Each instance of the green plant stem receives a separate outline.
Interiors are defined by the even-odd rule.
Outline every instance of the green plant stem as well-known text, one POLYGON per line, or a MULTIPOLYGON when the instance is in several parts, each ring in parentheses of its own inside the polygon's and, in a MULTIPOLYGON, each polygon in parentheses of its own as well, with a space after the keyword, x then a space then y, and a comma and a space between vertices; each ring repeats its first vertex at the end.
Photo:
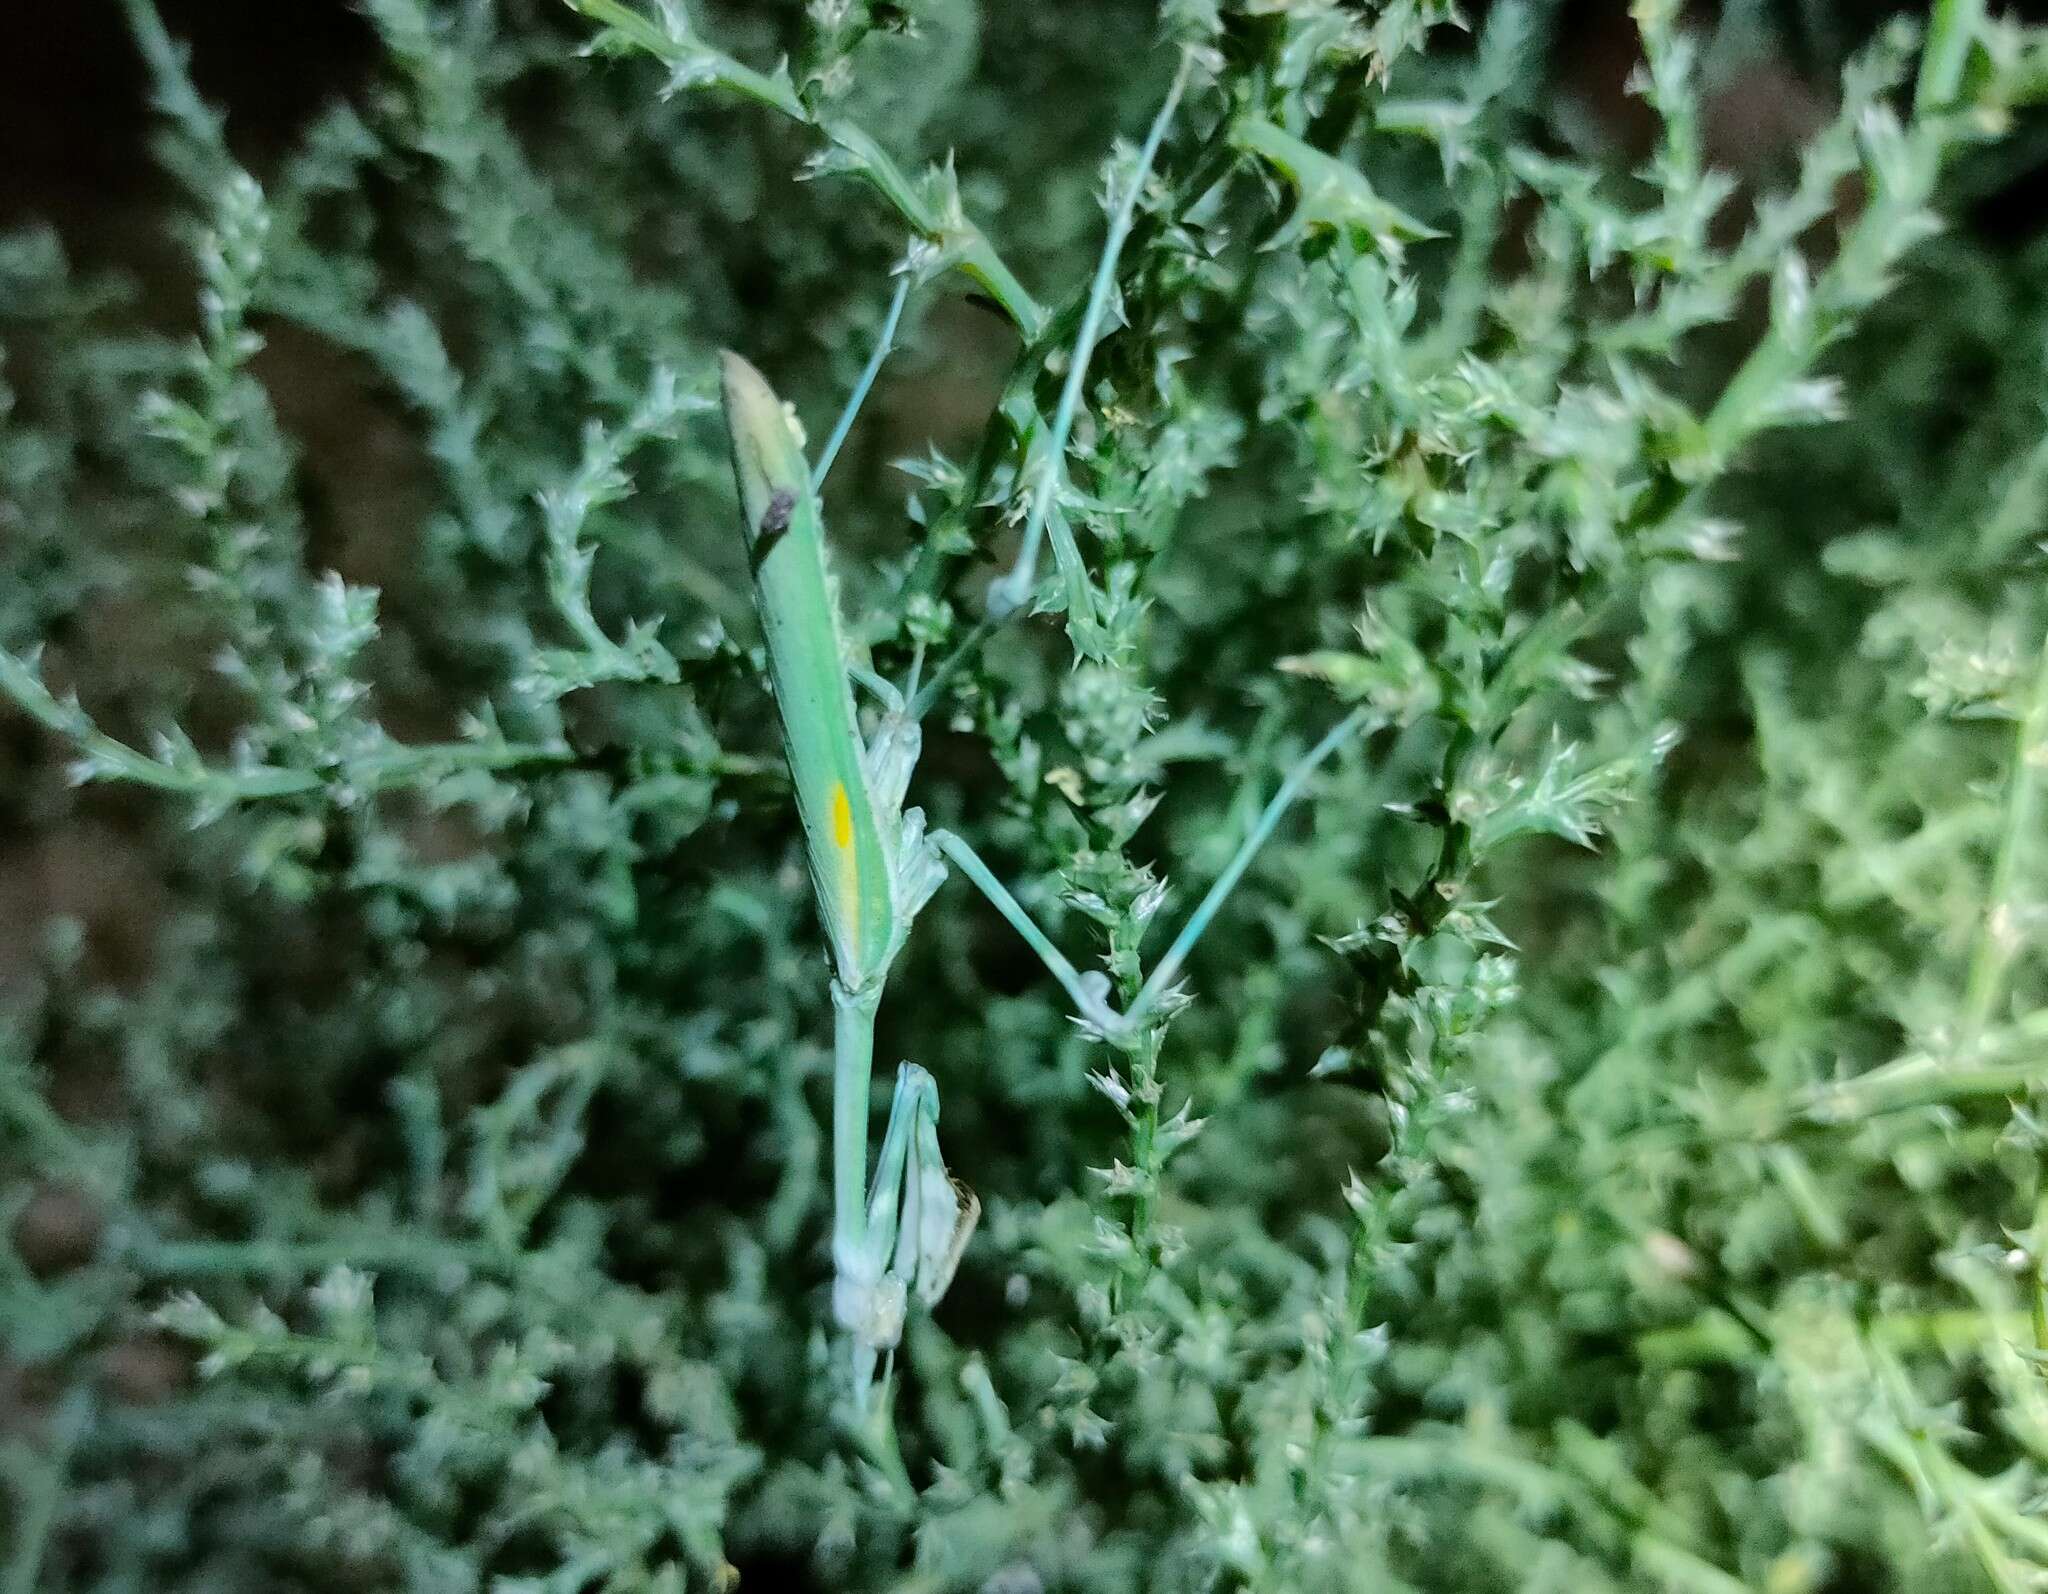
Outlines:
POLYGON ((1984 0, 1937 0, 1923 50, 1914 98, 1915 113, 1921 116, 1949 109, 1959 92, 1969 50, 1982 27, 1985 14, 1984 0))
POLYGON ((577 755, 565 745, 458 743, 389 748, 361 756, 332 771, 265 766, 237 768, 195 767, 152 757, 96 729, 73 704, 58 701, 28 662, 0 649, 0 693, 36 721, 70 741, 123 778, 154 789, 194 796, 241 800, 288 796, 344 783, 369 791, 406 785, 437 766, 482 771, 527 765, 573 763, 577 755))
POLYGON ((1820 1086, 1803 1094, 1789 1115, 1772 1120, 1765 1133, 1781 1132, 1799 1122, 1837 1128, 1903 1110, 2028 1092, 2048 1081, 2048 1062, 2043 1062, 2042 1047, 2048 1044, 2048 1008, 2028 1013, 2006 1029, 1985 1033, 1971 1044, 1971 1061, 1962 1064, 1945 1055, 1917 1052, 1845 1081, 1820 1086))
POLYGON ((1987 564, 2007 557, 2014 545, 2034 530, 2038 520, 2037 506, 2048 478, 2048 435, 2044 435, 2013 467, 1992 513, 1984 519, 1976 550, 1978 559, 1987 564))
POLYGON ((148 1237, 129 1237, 120 1244, 120 1261, 158 1278, 302 1276, 342 1265, 382 1273, 432 1277, 452 1268, 503 1277, 515 1271, 521 1253, 509 1248, 482 1242, 464 1242, 428 1233, 399 1235, 375 1233, 360 1236, 315 1240, 254 1239, 245 1241, 193 1240, 166 1241, 148 1237))
POLYGON ((1984 1033, 1971 1046, 1971 1062, 1958 1064, 1951 1056, 1916 1051, 1848 1079, 1813 1086, 1710 1130, 1688 1116, 1643 1123, 1631 1133, 1648 1143, 1669 1137, 1671 1144, 1760 1143, 1799 1133, 1834 1132, 1905 1111, 2029 1094, 2047 1084, 2048 1008, 2028 1013, 2009 1027, 1984 1033))
POLYGON ((2027 1246, 2032 1255, 2028 1316, 2035 1353, 2048 1358, 2048 1185, 2037 1192, 2027 1246))
MULTIPOLYGON (((1886 191, 1874 185, 1868 204, 1849 229, 1835 258, 1811 289, 1812 315, 1819 324, 1796 339, 1774 322, 1731 378, 1701 425, 1704 450, 1712 476, 1742 443, 1770 422, 1769 396, 1806 369, 1829 338, 1839 286, 1848 281, 1881 279, 1890 239, 1924 197, 1919 191, 1886 191)), ((1930 183, 1953 142, 1953 134, 1928 97, 1929 71, 1938 79, 1945 70, 1936 63, 1945 52, 1965 52, 1982 0, 1942 0, 1922 61, 1922 91, 1911 127, 1906 131, 1902 169, 1917 171, 1930 183)), ((1690 504, 1706 483, 1690 482, 1672 507, 1690 504)))
POLYGON ((49 1453, 33 1466, 23 1484, 14 1526, 15 1540, 0 1586, 0 1594, 36 1594, 49 1539, 64 1492, 72 1455, 92 1416, 92 1398, 86 1390, 74 1388, 59 1405, 52 1425, 49 1453))
MULTIPOLYGON (((1194 57, 1184 52, 1163 103, 1152 122, 1125 191, 1118 198, 1098 261, 1052 423, 1046 438, 1017 557, 1009 573, 989 588, 989 611, 999 617, 1021 610, 1035 588, 1038 553, 1055 493, 1064 479, 1064 454, 1115 279, 1117 264, 1157 153, 1188 80, 1194 57)), ((1068 566, 1070 617, 1084 618, 1071 604, 1087 602, 1084 574, 1068 566)))
MULTIPOLYGON (((1663 1367, 1768 1362, 1773 1354, 1769 1339, 1724 1311, 1712 1310, 1689 1321, 1640 1333, 1634 1340, 1636 1354, 1645 1362, 1663 1367)), ((1952 1354, 1993 1342, 2018 1340, 2028 1329, 2028 1316, 2015 1312, 1991 1312, 1970 1308, 1920 1312, 1888 1312, 1872 1320, 1866 1331, 1873 1344, 1901 1350, 1939 1349, 1952 1354)))
POLYGON ((1042 333, 1047 316, 977 226, 937 213, 870 135, 847 121, 822 121, 804 102, 785 75, 765 75, 699 43, 687 48, 623 0, 564 0, 571 9, 614 30, 618 38, 677 71, 702 73, 697 82, 736 93, 777 110, 794 121, 816 128, 852 162, 845 169, 862 177, 918 234, 938 247, 947 263, 984 287, 1029 344, 1042 333))
POLYGON ((565 0, 571 8, 614 29, 631 43, 674 66, 702 62, 709 74, 705 81, 772 107, 797 120, 810 122, 810 115, 786 77, 770 77, 708 47, 686 58, 677 50, 672 39, 648 19, 620 0, 565 0))
MULTIPOLYGON (((1770 423, 1770 398, 1807 368, 1835 330, 1841 313, 1836 298, 1844 282, 1882 280, 1889 243, 1901 223, 1926 197, 1920 190, 1887 192, 1873 186, 1869 202, 1847 231, 1834 258, 1808 295, 1814 324, 1795 336, 1773 321, 1727 383, 1699 427, 1698 449, 1706 468, 1690 480, 1664 480, 1645 495, 1630 529, 1641 533, 1688 510, 1745 441, 1770 423)), ((1901 172, 1916 172, 1921 183, 1930 183, 1957 138, 1950 119, 1940 114, 1958 91, 1963 62, 1982 23, 1982 0, 1939 0, 1923 52, 1912 123, 1906 132, 1901 172)))
POLYGON ((1672 1537, 1686 1532, 1683 1520, 1659 1507, 1654 1497, 1639 1499, 1617 1496, 1611 1488, 1553 1460, 1532 1455, 1526 1443, 1504 1434, 1483 1443, 1463 1434, 1428 1433, 1350 1438, 1334 1448, 1336 1463, 1381 1478, 1458 1477, 1506 1492, 1537 1513, 1547 1513, 1562 1505, 1584 1518, 1624 1529, 1634 1559, 1642 1570, 1663 1586, 1728 1594, 1749 1594, 1748 1587, 1672 1537))
POLYGON ((34 1078, 25 1067, 17 1066, 12 1053, 0 1054, 0 1128, 7 1128, 27 1144, 27 1154, 40 1172, 61 1173, 65 1179, 108 1199, 119 1199, 125 1179, 110 1157, 50 1106, 38 1090, 34 1078))
POLYGON ((907 1514, 916 1501, 917 1492, 903 1459, 895 1422, 895 1401, 893 1397, 893 1374, 883 1377, 879 1396, 854 1411, 848 1425, 857 1448, 889 1487, 896 1507, 907 1514))
POLYGON ((1977 930, 1966 981, 1964 1007, 1966 1035, 1977 1038, 1990 1020, 2021 939, 2017 894, 2026 843, 2038 828, 2040 810, 2038 770, 2048 759, 2048 639, 2044 639, 2022 712, 2016 722, 1999 839, 1990 880, 1987 910, 1977 930))
MULTIPOLYGON (((75 704, 54 697, 29 662, 0 649, 0 694, 41 726, 75 745, 91 763, 104 766, 105 773, 159 791, 203 800, 235 803, 323 793, 371 794, 406 789, 435 774, 606 766, 606 754, 580 752, 565 743, 508 743, 485 741, 386 746, 314 769, 269 765, 226 767, 153 757, 99 730, 75 704)), ((780 773, 783 765, 747 755, 720 753, 689 766, 689 773, 714 776, 755 777, 780 773)), ((98 778, 99 771, 88 768, 87 778, 98 778)))
POLYGON ((1890 1423, 1865 1422, 1863 1440, 1894 1465, 1915 1490, 1933 1492, 1965 1521, 1980 1566, 2002 1594, 2022 1594, 2033 1585, 2010 1560, 2006 1546, 2018 1549, 2035 1565, 2048 1558, 2048 1526, 2017 1509, 1981 1478, 1958 1463, 1932 1430, 1935 1419, 1925 1412, 1906 1371, 1888 1347, 1866 1340, 1877 1383, 1891 1406, 1890 1423))

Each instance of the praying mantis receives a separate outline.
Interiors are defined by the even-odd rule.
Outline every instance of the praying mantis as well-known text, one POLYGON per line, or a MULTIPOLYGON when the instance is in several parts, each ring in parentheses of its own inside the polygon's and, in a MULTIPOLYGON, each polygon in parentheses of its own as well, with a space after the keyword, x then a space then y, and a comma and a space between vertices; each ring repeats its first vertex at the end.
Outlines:
MULTIPOLYGON (((1062 985, 1084 1030, 1113 1045, 1134 1044, 1149 1014, 1171 997, 1185 959, 1316 768, 1367 721, 1369 707, 1355 707, 1291 769, 1223 871, 1123 1012, 1110 1007, 1107 975, 1077 970, 963 839, 926 825, 922 810, 903 804, 921 747, 919 716, 950 663, 920 692, 915 677, 903 692, 850 662, 826 565, 819 490, 893 340, 915 274, 903 269, 875 349, 813 468, 806 459, 800 427, 762 375, 737 353, 722 355, 723 400, 754 590, 817 904, 830 949, 834 1013, 832 1297, 834 1317, 848 1336, 855 1412, 868 1414, 878 1367, 898 1344, 912 1300, 930 1310, 946 1292, 979 1217, 979 1200, 945 1167, 938 1140, 939 1092, 929 1072, 902 1062, 872 1179, 867 1164, 874 1025, 887 976, 919 912, 942 883, 950 862, 984 893, 1062 985), (852 694, 859 681, 884 709, 872 736, 864 739, 852 694)), ((1062 564, 1079 565, 1052 501, 1091 355, 1111 301, 1118 255, 1131 229, 1139 194, 1195 65, 1193 53, 1186 52, 1116 200, 1051 424, 1033 445, 1042 447, 1017 564, 989 590, 989 624, 1020 614, 1031 595, 1041 534, 1054 530, 1062 564)))
POLYGON ((902 1062, 872 1179, 867 1162, 875 1021, 887 976, 919 913, 955 864, 1022 935, 1070 997, 1083 1028, 1114 1045, 1128 1042, 1173 987, 1185 958, 1315 768, 1363 722, 1362 708, 1345 717, 1289 773, 1239 849, 1138 993, 1121 1013, 1109 1006, 1106 975, 1078 972, 961 837, 927 827, 921 809, 903 804, 921 746, 914 685, 908 694, 850 664, 827 566, 818 488, 851 416, 844 416, 814 473, 792 415, 757 369, 735 353, 722 356, 723 401, 756 600, 816 901, 830 951, 834 1013, 832 1310, 848 1339, 855 1410, 868 1410, 881 1361, 898 1345, 912 1301, 929 1310, 945 1295, 979 1215, 979 1200, 945 1166, 939 1144, 940 1092, 929 1072, 902 1062), (856 679, 876 695, 885 710, 871 737, 863 737, 853 694, 856 679))

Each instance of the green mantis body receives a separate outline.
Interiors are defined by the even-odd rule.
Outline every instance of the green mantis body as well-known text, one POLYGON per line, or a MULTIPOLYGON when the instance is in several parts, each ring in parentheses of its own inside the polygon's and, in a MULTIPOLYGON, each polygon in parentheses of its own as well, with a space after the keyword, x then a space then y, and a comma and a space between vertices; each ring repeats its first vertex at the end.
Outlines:
POLYGON ((836 610, 825 564, 821 513, 807 463, 786 410, 757 370, 736 354, 723 358, 723 388, 750 562, 812 875, 841 986, 856 994, 882 978, 897 947, 899 918, 895 896, 894 839, 882 820, 898 820, 876 793, 859 731, 836 610))
POLYGON ((886 684, 873 682, 889 710, 869 741, 861 733, 825 551, 817 493, 794 419, 759 373, 736 354, 723 356, 724 400, 746 539, 773 686, 816 895, 835 967, 833 1315, 850 1336, 855 1404, 865 1409, 880 1358, 895 1348, 912 1298, 929 1308, 945 1294, 980 1210, 977 1200, 946 1171, 938 1144, 939 1098, 935 1080, 915 1063, 902 1063, 872 1181, 866 1165, 874 1022, 885 980, 917 914, 943 880, 948 858, 985 893, 1040 957, 1071 998, 1083 1025, 1109 1043, 1126 1044, 1171 989, 1185 958, 1314 769, 1364 722, 1365 709, 1345 717, 1296 765, 1135 998, 1121 1014, 1106 1005, 1107 979, 1077 971, 962 839, 943 831, 927 833, 921 810, 902 806, 921 743, 915 712, 886 684))
MULTIPOLYGON (((737 354, 723 357, 724 399, 749 559, 815 892, 835 963, 833 1315, 850 1335, 855 1406, 864 1410, 879 1358, 897 1344, 911 1291, 928 1307, 943 1296, 979 1213, 978 1201, 945 1171, 937 1140, 937 1085, 923 1069, 903 1063, 872 1184, 865 1166, 874 1023, 884 981, 917 913, 945 877, 941 854, 959 864, 1037 951, 1074 1000, 1080 1018, 1106 1039, 1133 1033, 1140 1012, 1160 993, 1234 877, 1221 881, 1127 1015, 1105 1006, 1106 978, 1079 975, 959 837, 925 833, 922 812, 902 803, 920 747, 919 696, 883 689, 889 710, 871 744, 862 739, 825 555, 817 490, 891 342, 914 278, 906 271, 900 277, 878 346, 812 474, 792 416, 757 371, 737 354)), ((991 592, 991 616, 1016 614, 1031 589, 1038 533, 1051 516, 1051 497, 1093 342, 1102 323, 1118 253, 1133 221, 1137 197, 1189 76, 1193 57, 1184 54, 1113 219, 1089 297, 1062 402, 1044 444, 1045 460, 1017 568, 991 592)), ((1069 557, 1069 579, 1079 581, 1078 558, 1069 557)))
POLYGON ((872 1186, 867 1179, 866 1150, 873 1025, 884 981, 918 910, 945 876, 918 809, 903 810, 902 799, 921 741, 914 721, 893 715, 869 746, 861 736, 824 552, 821 513, 795 424, 759 372, 735 354, 723 358, 724 399, 755 592, 816 896, 834 961, 834 1315, 852 1338, 856 1396, 864 1402, 878 1358, 897 1344, 911 1290, 928 1306, 944 1293, 979 1208, 945 1170, 937 1144, 938 1092, 926 1070, 903 1063, 872 1186))
MULTIPOLYGON (((835 1317, 851 1338, 855 1408, 865 1410, 879 1359, 897 1345, 911 1296, 929 1308, 943 1296, 978 1217, 979 1203, 945 1169, 938 1144, 939 1097, 929 1073, 903 1062, 872 1182, 868 1179, 867 1144, 874 1022, 886 976, 916 916, 954 862, 1003 914, 1065 989, 1085 1030, 1114 1045, 1135 1044, 1147 1018, 1171 996, 1187 956, 1316 767, 1366 722, 1368 708, 1354 709, 1289 772, 1232 859, 1123 1012, 1109 1008, 1107 976, 1077 971, 963 839, 942 831, 927 834, 921 810, 902 804, 920 748, 919 715, 950 663, 924 692, 896 690, 863 674, 888 709, 870 742, 862 738, 825 552, 817 489, 891 344, 913 280, 901 274, 879 342, 813 473, 796 422, 759 373, 737 354, 723 356, 724 401, 753 581, 815 892, 834 962, 833 1252, 835 1317)), ((1058 409, 1035 447, 1040 459, 1018 564, 989 591, 989 616, 962 651, 991 624, 1020 614, 1033 588, 1039 532, 1062 525, 1053 509, 1069 432, 1139 194, 1194 64, 1185 53, 1115 208, 1075 339, 1058 409)), ((1063 532, 1054 544, 1078 614, 1087 596, 1078 554, 1063 532)))

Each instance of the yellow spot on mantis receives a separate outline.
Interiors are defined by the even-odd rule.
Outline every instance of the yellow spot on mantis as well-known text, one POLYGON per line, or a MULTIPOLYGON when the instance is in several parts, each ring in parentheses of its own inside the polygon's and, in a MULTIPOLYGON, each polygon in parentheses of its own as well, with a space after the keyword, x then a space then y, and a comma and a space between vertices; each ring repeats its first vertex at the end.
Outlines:
POLYGON ((854 832, 850 803, 844 783, 835 783, 832 790, 831 803, 832 840, 839 854, 839 886, 847 919, 846 930, 854 955, 860 953, 859 862, 854 846, 854 832))

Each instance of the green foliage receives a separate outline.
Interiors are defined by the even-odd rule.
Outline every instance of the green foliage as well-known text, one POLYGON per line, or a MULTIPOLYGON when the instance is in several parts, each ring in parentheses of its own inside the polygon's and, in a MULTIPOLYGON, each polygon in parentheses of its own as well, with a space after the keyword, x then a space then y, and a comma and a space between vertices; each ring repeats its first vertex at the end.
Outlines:
POLYGON ((167 325, 135 283, 74 269, 50 230, 0 240, 0 666, 13 881, 0 1025, 1 1589, 565 1593, 755 1586, 920 1590, 2032 1590, 2048 1584, 2048 1126, 2043 1126, 2048 777, 2048 254, 1969 232, 2048 79, 2048 40, 1952 0, 1847 59, 1805 144, 1732 176, 1713 160, 1713 112, 1769 54, 1759 8, 1732 6, 1714 34, 1642 0, 1631 116, 1572 90, 1552 7, 1497 3, 1469 33, 1438 0, 1109 0, 1084 6, 365 0, 376 67, 271 169, 251 170, 147 0, 128 0, 189 260, 188 313, 167 325), (1090 1025, 963 881, 925 906, 879 1012, 879 1041, 943 1088, 945 1156, 986 1204, 949 1296, 905 1329, 882 1427, 851 1422, 830 1320, 832 1004, 713 402, 718 348, 743 350, 823 439, 885 320, 900 342, 823 495, 851 659, 927 713, 911 800, 975 849, 1133 1024, 1090 1025), (1340 733, 1201 940, 1161 944, 1331 727, 1340 733))

